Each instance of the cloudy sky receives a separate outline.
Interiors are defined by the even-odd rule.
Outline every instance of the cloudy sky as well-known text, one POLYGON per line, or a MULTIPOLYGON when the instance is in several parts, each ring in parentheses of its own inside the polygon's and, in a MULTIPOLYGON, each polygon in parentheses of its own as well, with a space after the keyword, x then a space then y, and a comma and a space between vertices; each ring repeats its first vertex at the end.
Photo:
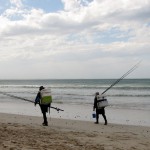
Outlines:
POLYGON ((0 75, 0 79, 22 79, 69 78, 119 78, 135 64, 140 60, 142 60, 141 64, 133 73, 128 76, 130 78, 150 78, 150 0, 68 0, 0 0, 0 75))

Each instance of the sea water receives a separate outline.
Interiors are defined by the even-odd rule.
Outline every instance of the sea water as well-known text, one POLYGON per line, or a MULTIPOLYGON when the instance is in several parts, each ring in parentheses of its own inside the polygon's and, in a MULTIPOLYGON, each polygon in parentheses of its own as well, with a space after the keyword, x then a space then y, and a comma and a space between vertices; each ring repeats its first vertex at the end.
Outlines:
MULTIPOLYGON (((62 117, 70 119, 75 118, 86 120, 91 120, 90 114, 93 106, 95 92, 99 92, 100 94, 113 84, 117 79, 55 79, 43 80, 0 80, 0 92, 2 92, 0 95, 0 112, 13 113, 32 115, 32 107, 30 108, 31 104, 20 99, 17 99, 1 94, 5 93, 24 98, 34 101, 37 93, 41 85, 51 90, 52 95, 53 99, 53 105, 65 107, 67 114, 62 117), (82 113, 80 109, 85 109, 87 113, 86 117, 76 117, 82 113), (70 117, 68 116, 69 110, 74 114, 70 117), (25 108, 25 105, 28 105, 28 110, 22 108, 25 108), (66 108, 69 107, 69 109, 66 108)), ((141 125, 145 124, 150 126, 150 79, 124 79, 110 89, 104 94, 108 100, 110 106, 106 108, 106 113, 109 119, 113 123, 120 123, 129 122, 128 120, 130 119, 130 124, 139 124, 134 122, 134 118, 138 122, 142 122, 141 125), (138 116, 142 116, 139 119, 138 116), (127 118, 130 116, 132 118, 127 118)))

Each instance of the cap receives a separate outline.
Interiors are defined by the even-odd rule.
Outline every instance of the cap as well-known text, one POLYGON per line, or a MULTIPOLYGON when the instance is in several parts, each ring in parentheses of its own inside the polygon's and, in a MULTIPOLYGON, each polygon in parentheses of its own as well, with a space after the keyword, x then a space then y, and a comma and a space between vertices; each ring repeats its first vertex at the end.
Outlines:
POLYGON ((99 92, 96 92, 95 95, 99 95, 99 92))
POLYGON ((40 91, 45 88, 42 86, 40 86, 39 89, 40 91))

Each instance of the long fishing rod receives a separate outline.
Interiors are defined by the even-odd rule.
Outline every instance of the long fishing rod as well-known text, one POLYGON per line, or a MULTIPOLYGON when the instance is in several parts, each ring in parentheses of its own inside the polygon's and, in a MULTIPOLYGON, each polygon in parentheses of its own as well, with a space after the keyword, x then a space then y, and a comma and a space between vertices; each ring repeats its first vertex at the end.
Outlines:
POLYGON ((137 64, 136 64, 129 70, 120 78, 118 79, 112 84, 103 92, 102 93, 101 95, 105 93, 115 85, 125 78, 125 77, 135 70, 139 65, 141 62, 140 60, 137 64))
MULTIPOLYGON (((23 100, 29 102, 34 103, 34 101, 26 99, 26 98, 19 97, 14 95, 3 92, 0 91, 1 94, 15 98, 23 100)), ((51 106, 51 108, 55 109, 59 112, 60 111, 65 111, 61 109, 56 107, 51 106)))

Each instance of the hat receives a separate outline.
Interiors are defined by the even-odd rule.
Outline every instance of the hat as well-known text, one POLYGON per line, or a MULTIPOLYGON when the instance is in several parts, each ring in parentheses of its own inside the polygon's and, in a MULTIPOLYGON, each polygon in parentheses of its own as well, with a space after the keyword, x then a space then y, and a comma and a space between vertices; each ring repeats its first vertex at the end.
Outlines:
POLYGON ((99 92, 96 92, 95 95, 99 95, 99 92))
POLYGON ((45 88, 42 86, 40 86, 39 89, 40 91, 45 88))

